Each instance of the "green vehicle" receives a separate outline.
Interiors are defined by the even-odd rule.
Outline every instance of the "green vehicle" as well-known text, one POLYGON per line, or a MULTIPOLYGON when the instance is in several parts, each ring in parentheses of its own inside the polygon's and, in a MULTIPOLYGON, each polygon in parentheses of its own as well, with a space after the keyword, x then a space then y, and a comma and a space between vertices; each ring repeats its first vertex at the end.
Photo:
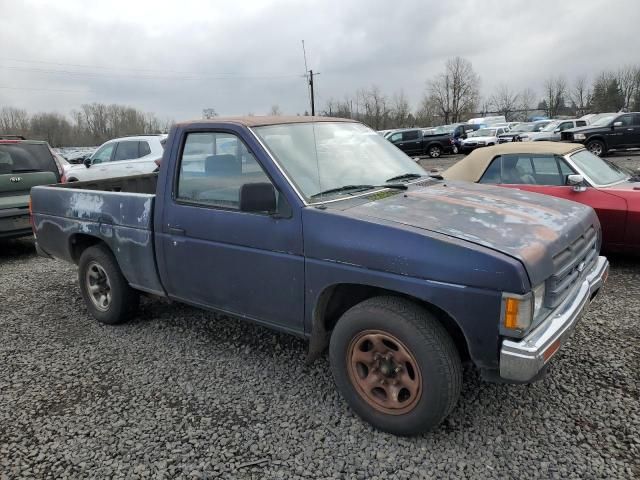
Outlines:
POLYGON ((0 239, 15 238, 32 235, 31 225, 29 219, 29 206, 30 190, 33 186, 59 183, 61 178, 62 170, 47 142, 41 141, 26 140, 19 136, 0 135, 0 239))

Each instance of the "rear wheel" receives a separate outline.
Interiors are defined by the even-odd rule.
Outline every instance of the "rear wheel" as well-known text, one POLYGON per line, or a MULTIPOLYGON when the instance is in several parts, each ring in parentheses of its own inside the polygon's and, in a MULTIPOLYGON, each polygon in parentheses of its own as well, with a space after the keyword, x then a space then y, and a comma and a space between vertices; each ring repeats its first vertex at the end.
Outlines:
POLYGON ((594 154, 598 156, 603 156, 606 152, 606 148, 605 143, 599 140, 592 140, 588 142, 586 146, 589 151, 594 154))
POLYGON ((461 362, 453 341, 437 320, 427 311, 412 302, 394 297, 377 297, 365 301, 348 310, 339 321, 332 334, 330 342, 330 359, 333 375, 339 390, 352 409, 360 416, 377 428, 397 435, 412 435, 424 432, 436 426, 450 413, 458 399, 462 383, 461 362))
POLYGON ((139 303, 139 295, 137 291, 131 288, 121 272, 116 260, 110 250, 105 245, 98 245, 87 248, 82 254, 79 261, 79 282, 83 298, 89 311, 99 322, 112 325, 122 323, 135 314, 139 303))
POLYGON ((441 156, 442 154, 442 149, 440 146, 436 145, 432 145, 428 147, 427 152, 430 158, 437 158, 441 156))

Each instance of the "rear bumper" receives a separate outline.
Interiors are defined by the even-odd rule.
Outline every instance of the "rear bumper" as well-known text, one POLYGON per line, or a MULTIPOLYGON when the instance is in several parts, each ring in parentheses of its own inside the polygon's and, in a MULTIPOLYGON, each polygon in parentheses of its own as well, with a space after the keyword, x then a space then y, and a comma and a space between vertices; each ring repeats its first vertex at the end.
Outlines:
POLYGON ((29 213, 27 208, 12 208, 10 209, 4 209, 0 210, 0 238, 6 239, 9 238, 16 238, 33 235, 29 219, 29 213))
POLYGON ((546 320, 520 341, 504 340, 500 352, 500 376, 504 381, 519 383, 526 383, 536 379, 552 357, 569 338, 577 322, 586 311, 591 301, 604 284, 608 275, 609 265, 607 258, 600 256, 592 270, 588 274, 573 296, 569 296, 546 320))

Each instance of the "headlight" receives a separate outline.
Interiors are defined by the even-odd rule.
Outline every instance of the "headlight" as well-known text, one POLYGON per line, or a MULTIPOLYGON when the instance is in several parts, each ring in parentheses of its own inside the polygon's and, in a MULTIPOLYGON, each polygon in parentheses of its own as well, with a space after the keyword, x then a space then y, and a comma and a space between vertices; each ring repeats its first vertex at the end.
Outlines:
POLYGON ((573 136, 574 139, 577 140, 585 140, 586 138, 585 134, 581 133, 575 133, 573 136))
POLYGON ((537 287, 533 289, 534 303, 534 309, 533 318, 537 320, 542 312, 543 308, 545 292, 545 286, 543 282, 542 284, 537 287))
POLYGON ((545 313, 544 304, 545 288, 544 283, 533 289, 531 293, 523 295, 504 293, 503 298, 501 325, 501 333, 510 336, 521 337, 531 326, 535 320, 545 313))

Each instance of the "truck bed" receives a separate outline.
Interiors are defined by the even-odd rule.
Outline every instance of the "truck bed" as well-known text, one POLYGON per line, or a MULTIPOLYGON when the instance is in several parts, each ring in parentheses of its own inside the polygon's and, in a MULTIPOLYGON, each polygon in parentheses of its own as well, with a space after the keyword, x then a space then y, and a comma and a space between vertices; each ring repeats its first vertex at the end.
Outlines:
POLYGON ((57 188, 65 188, 102 191, 136 193, 155 194, 156 190, 158 174, 155 173, 141 175, 97 180, 91 180, 79 182, 74 182, 56 185, 57 188))
POLYGON ((157 173, 137 176, 36 187, 31 190, 32 211, 38 249, 43 254, 77 263, 81 246, 102 241, 109 247, 116 258, 124 276, 134 288, 160 295, 164 294, 157 272, 153 236, 153 218, 157 173))

